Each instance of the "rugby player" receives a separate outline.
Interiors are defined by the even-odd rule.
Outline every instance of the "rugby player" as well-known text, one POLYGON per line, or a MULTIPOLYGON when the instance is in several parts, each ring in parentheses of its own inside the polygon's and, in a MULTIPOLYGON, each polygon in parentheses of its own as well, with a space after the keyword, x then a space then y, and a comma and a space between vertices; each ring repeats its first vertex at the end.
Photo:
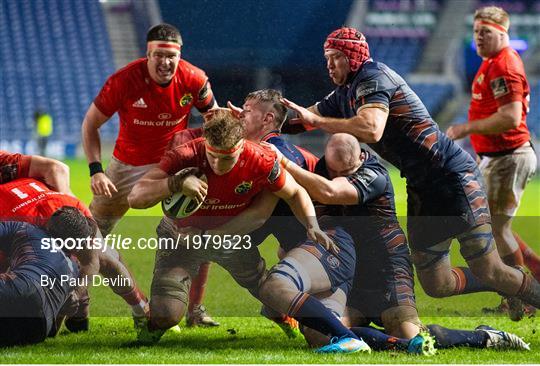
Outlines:
MULTIPOLYGON (((246 128, 246 138, 255 141, 267 141, 273 144, 277 149, 286 159, 295 163, 294 166, 299 170, 314 171, 315 167, 313 163, 317 163, 317 158, 308 152, 291 144, 279 133, 282 125, 286 117, 286 108, 280 103, 281 93, 274 90, 261 90, 249 94, 246 98, 242 109, 233 107, 230 103, 229 108, 235 108, 236 112, 240 117, 246 128)), ((390 190, 383 200, 389 204, 382 213, 394 212, 394 223, 399 231, 398 235, 387 226, 383 226, 379 231, 386 230, 384 238, 389 237, 395 239, 402 239, 402 245, 392 245, 394 255, 382 255, 366 257, 366 255, 374 254, 369 250, 360 251, 360 256, 356 257, 360 262, 360 266, 356 266, 356 273, 367 271, 376 267, 376 272, 380 272, 390 257, 397 263, 405 257, 405 263, 409 263, 408 259, 408 249, 405 240, 405 236, 397 224, 397 220, 393 206, 393 195, 391 191, 391 185, 388 177, 385 177, 390 190), (374 263, 377 257, 384 257, 383 260, 374 263), (360 260, 363 256, 364 260, 360 260)), ((262 228, 252 233, 252 237, 257 237, 257 233, 261 232, 263 234, 255 242, 262 242, 268 234, 272 233, 279 240, 283 253, 296 247, 296 243, 303 243, 302 237, 295 233, 294 226, 289 224, 285 225, 285 218, 291 214, 287 207, 281 208, 278 205, 273 214, 276 218, 276 222, 269 225, 272 220, 268 220, 262 228)), ((340 277, 335 274, 335 270, 325 267, 325 260, 317 261, 311 256, 301 256, 302 251, 296 248, 292 255, 299 256, 305 261, 299 262, 293 259, 292 262, 297 265, 291 266, 290 259, 285 259, 284 264, 280 264, 280 269, 276 273, 282 272, 294 268, 294 273, 299 273, 308 276, 308 273, 314 274, 318 277, 324 277, 324 273, 327 273, 327 277, 334 281, 338 281, 340 277)), ((396 273, 394 268, 386 269, 387 274, 382 276, 384 281, 391 283, 387 286, 383 284, 381 291, 380 289, 381 296, 371 296, 371 302, 382 302, 381 307, 388 302, 384 295, 388 288, 393 294, 392 301, 396 301, 397 294, 395 293, 396 287, 405 285, 411 294, 413 285, 412 276, 412 270, 409 265, 408 277, 404 277, 402 273, 396 273), (393 283, 393 274, 403 278, 399 284, 393 283)), ((383 239, 378 234, 374 240, 372 237, 377 228, 369 228, 366 224, 361 225, 355 223, 346 227, 347 233, 358 232, 362 237, 354 239, 356 243, 357 241, 379 244, 374 247, 376 253, 386 246, 383 239), (360 233, 358 229, 359 225, 364 230, 360 233), (378 241, 376 239, 382 239, 378 241)), ((348 278, 347 292, 339 288, 339 293, 334 291, 330 298, 323 300, 324 304, 332 310, 337 315, 342 317, 345 304, 346 294, 352 295, 348 290, 350 287, 352 278, 348 278)), ((360 148, 354 137, 348 135, 353 141, 352 143, 346 138, 333 139, 329 146, 335 146, 340 145, 344 148, 351 147, 358 147, 348 155, 356 158, 347 160, 347 163, 359 162, 358 166, 362 165, 360 158, 360 148), (355 156, 355 152, 359 154, 355 156)), ((283 297, 278 295, 284 293, 283 287, 290 291, 290 287, 294 288, 294 281, 291 282, 283 281, 283 278, 278 277, 273 280, 279 283, 267 287, 267 291, 274 295, 277 302, 283 302, 283 297), (271 291, 274 286, 277 290, 271 291)), ((338 195, 334 195, 329 199, 325 199, 317 202, 324 204, 334 204, 338 195)), ((318 278, 314 281, 308 281, 309 278, 299 282, 302 283, 326 283, 318 278)), ((294 334, 291 329, 278 322, 278 323, 288 335, 294 334)), ((358 303, 364 303, 368 301, 365 296, 360 296, 366 294, 360 294, 358 303)), ((406 297, 401 300, 407 305, 411 305, 411 301, 410 297, 406 297)), ((316 180, 312 185, 324 190, 328 185, 318 185, 316 180)), ((420 332, 417 326, 413 333, 409 335, 411 339, 420 332)), ((341 266, 341 279, 346 271, 347 266, 341 266)), ((390 319, 400 311, 395 311, 386 319, 390 319)), ((331 212, 335 215, 342 216, 342 211, 337 212, 331 212)), ((377 166, 377 171, 385 171, 382 166, 377 166)), ((414 343, 422 344, 422 340, 419 337, 414 343)), ((338 349, 339 345, 336 345, 325 349, 338 349)), ((349 238, 348 234, 342 233, 341 238, 349 238)), ((298 289, 293 290, 293 295, 297 295, 298 289)), ((414 308, 414 294, 411 299, 414 308)), ((366 214, 366 212, 360 212, 355 215, 366 214)), ((306 173, 307 176, 317 176, 312 174, 306 173)), ((303 293, 310 289, 303 288, 303 293)), ((338 224, 342 224, 344 220, 340 220, 338 224)), ((323 178, 323 183, 329 182, 323 178)), ((388 185, 383 185, 383 191, 388 185)), ((279 257, 284 260, 284 254, 279 257)), ((408 316, 411 311, 405 311, 408 316)), ((417 313, 413 319, 417 320, 417 313)), ((265 315, 269 314, 266 308, 265 315)), ((376 190, 375 197, 379 194, 376 190)), ((392 307, 392 305, 388 305, 386 308, 392 307)), ((404 309, 402 308, 392 309, 394 310, 404 309)), ((345 244, 350 241, 344 240, 345 244)), ((375 159, 371 157, 370 162, 375 159)), ((312 198, 317 197, 310 194, 312 198)), ((301 173, 299 177, 304 177, 301 173)), ((324 289, 329 291, 329 287, 324 289)), ((377 187, 380 189, 380 183, 377 187)), ((372 275, 369 279, 373 279, 372 275)), ((326 293, 324 297, 328 297, 326 293)))
POLYGON ((473 292, 495 290, 510 297, 517 307, 521 306, 519 299, 534 306, 540 305, 540 284, 531 276, 502 262, 496 249, 491 229, 491 221, 486 195, 483 189, 479 171, 474 160, 443 133, 439 129, 420 100, 401 77, 385 65, 371 60, 368 44, 363 34, 352 28, 340 28, 330 33, 323 46, 330 78, 338 87, 315 105, 305 109, 284 98, 283 103, 298 113, 297 121, 310 128, 319 128, 331 133, 344 132, 354 135, 359 141, 368 143, 380 156, 398 168, 407 181, 408 203, 408 233, 412 256, 420 282, 428 295, 435 297, 444 297, 473 292), (449 258, 449 247, 454 236, 460 242, 462 254, 470 268, 452 269, 449 258))
MULTIPOLYGON (((531 137, 527 126, 526 119, 529 108, 530 90, 522 61, 518 53, 510 47, 508 31, 510 23, 508 12, 493 5, 475 10, 473 32, 478 55, 484 59, 472 83, 472 95, 467 123, 450 126, 446 132, 449 137, 455 140, 469 136, 474 150, 481 159, 479 165, 485 182, 492 221, 493 233, 501 259, 509 266, 524 266, 523 253, 531 249, 521 240, 519 245, 512 232, 512 220, 518 209, 524 189, 536 171, 537 159, 530 141, 531 137)), ((515 320, 519 320, 523 313, 510 314, 515 320)), ((539 263, 531 265, 532 269, 537 269, 539 263)))
POLYGON ((68 258, 62 251, 54 252, 42 248, 42 239, 50 237, 48 233, 28 223, 11 221, 0 221, 0 346, 9 346, 42 342, 47 336, 55 336, 61 323, 59 320, 65 315, 66 309, 73 306, 70 296, 73 292, 73 288, 70 284, 78 275, 77 265, 68 258))
MULTIPOLYGON (((103 237, 107 236, 129 208, 127 197, 135 182, 158 163, 174 133, 186 128, 191 110, 194 106, 199 112, 204 113, 217 105, 207 77, 203 71, 181 58, 182 38, 178 29, 168 24, 158 24, 150 29, 147 34, 147 50, 146 57, 134 61, 110 76, 88 110, 82 124, 82 144, 89 164, 91 180, 91 188, 94 196, 89 208, 97 222, 103 237), (120 129, 111 160, 105 172, 101 163, 101 147, 99 129, 117 111, 120 121, 120 129)), ((199 286, 194 286, 192 295, 200 304, 208 270, 207 266, 202 266, 200 270, 201 281, 199 286)), ((211 319, 199 306, 194 308, 190 318, 195 323, 214 325, 211 319)))
MULTIPOLYGON (((69 171, 65 165, 55 160, 0 151, 0 169, 1 173, 0 190, 0 220, 10 220, 25 221, 47 229, 52 236, 63 239, 72 238, 87 238, 79 233, 95 232, 92 228, 95 223, 89 210, 81 201, 72 195, 55 191, 49 188, 48 183, 69 192, 69 171), (44 179, 45 183, 35 178, 44 179)), ((111 279, 110 284, 113 291, 120 296, 130 305, 134 317, 144 317, 147 306, 146 297, 139 289, 116 249, 109 247, 104 251, 93 248, 89 248, 85 245, 83 249, 74 249, 72 254, 76 257, 81 267, 80 274, 81 278, 90 277, 99 273, 111 279), (116 280, 121 277, 130 280, 120 283, 116 280)), ((78 286, 77 291, 81 304, 79 311, 73 318, 66 321, 68 328, 73 331, 88 329, 88 309, 89 299, 85 286, 78 286)))
MULTIPOLYGON (((319 228, 312 203, 304 189, 282 170, 274 152, 270 149, 245 140, 243 124, 228 112, 218 111, 203 127, 203 137, 191 141, 165 154, 158 167, 152 169, 136 183, 128 198, 131 208, 145 208, 153 206, 173 193, 180 192, 201 201, 206 197, 205 203, 193 215, 176 221, 178 228, 193 227, 208 235, 223 233, 237 233, 236 225, 243 226, 253 224, 248 220, 239 219, 238 215, 248 208, 256 195, 266 189, 289 203, 296 216, 307 229, 308 238, 329 248, 336 248, 331 239, 319 228), (206 175, 208 183, 190 175, 174 173, 189 167, 197 167, 206 175)), ((228 270, 236 281, 257 297, 259 286, 265 275, 265 264, 256 247, 250 241, 243 251, 222 249, 203 251, 182 247, 174 249, 161 247, 157 252, 150 305, 150 318, 148 324, 139 334, 140 341, 151 342, 158 340, 165 330, 177 324, 185 312, 190 280, 199 264, 208 261, 214 261, 228 270)), ((169 234, 170 228, 157 228, 169 234)), ((161 221, 165 226, 168 221, 161 221)))
MULTIPOLYGON (((312 197, 322 203, 345 205, 341 209, 344 216, 340 223, 351 233, 356 244, 357 257, 355 277, 347 301, 347 306, 342 320, 355 334, 363 339, 375 350, 388 349, 399 349, 414 353, 433 354, 432 341, 425 333, 426 329, 419 319, 415 301, 413 272, 405 235, 398 222, 395 209, 393 188, 387 170, 367 151, 362 149, 356 138, 350 134, 336 133, 330 138, 325 149, 325 155, 320 159, 314 174, 288 162, 286 168, 308 192, 312 197), (367 326, 372 322, 384 328, 386 333, 367 326)), ((515 335, 484 327, 475 331, 460 331, 429 324, 430 333, 435 336, 437 348, 460 346, 528 349, 528 345, 515 335)), ((307 340, 314 345, 324 344, 327 340, 309 331, 307 340)))

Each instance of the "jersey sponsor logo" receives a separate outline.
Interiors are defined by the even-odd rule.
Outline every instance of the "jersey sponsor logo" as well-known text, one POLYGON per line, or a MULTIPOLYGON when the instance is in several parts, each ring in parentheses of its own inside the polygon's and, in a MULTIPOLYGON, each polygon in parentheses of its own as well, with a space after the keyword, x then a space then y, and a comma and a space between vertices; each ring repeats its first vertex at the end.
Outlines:
POLYGON ((199 101, 203 101, 208 97, 209 93, 209 88, 208 81, 206 81, 204 85, 199 92, 198 99, 199 101))
POLYGON ((484 74, 482 74, 484 73, 480 74, 476 80, 476 81, 478 84, 482 84, 484 80, 484 74))
POLYGON ((482 98, 482 94, 480 93, 473 93, 472 96, 473 99, 477 100, 481 100, 482 98))
POLYGON ((333 269, 339 267, 340 263, 338 259, 333 255, 330 254, 326 259, 327 262, 329 266, 333 269))
POLYGON ((370 81, 364 82, 358 85, 356 89, 356 99, 358 99, 362 97, 373 93, 377 91, 378 84, 378 80, 372 80, 370 81))
POLYGON ((510 92, 505 79, 504 77, 498 77, 500 78, 495 79, 490 82, 490 84, 493 94, 495 98, 498 98, 507 94, 510 92))
POLYGON ((180 99, 179 103, 181 107, 184 107, 188 105, 193 99, 193 97, 191 93, 185 93, 181 99, 180 99))
POLYGON ((271 184, 275 183, 281 174, 281 170, 279 161, 276 159, 275 159, 273 167, 267 178, 268 180, 271 184))
POLYGON ((377 177, 377 173, 370 169, 361 169, 363 170, 354 175, 354 178, 366 188, 369 187, 370 184, 374 182, 377 177))
POLYGON ((142 97, 137 100, 137 101, 132 104, 133 107, 140 108, 146 108, 148 107, 146 103, 144 101, 142 97))
POLYGON ((206 198, 204 201, 205 204, 212 205, 218 204, 220 201, 220 199, 216 198, 206 198))
POLYGON ((250 190, 251 190, 253 183, 252 181, 244 181, 235 187, 235 193, 241 195, 246 193, 250 190))
POLYGON ((245 201, 244 203, 236 204, 223 204, 219 205, 211 204, 205 204, 201 205, 200 210, 231 210, 235 209, 240 208, 246 205, 245 201))
POLYGON ((162 113, 158 115, 158 118, 162 120, 168 119, 172 117, 172 114, 168 113, 162 113))

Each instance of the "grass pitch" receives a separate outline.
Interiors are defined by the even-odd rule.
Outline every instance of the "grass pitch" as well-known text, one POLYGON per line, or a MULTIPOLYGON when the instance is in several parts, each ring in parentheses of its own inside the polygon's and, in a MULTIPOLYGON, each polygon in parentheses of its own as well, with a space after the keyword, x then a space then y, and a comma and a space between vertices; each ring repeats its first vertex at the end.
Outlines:
MULTIPOLYGON (((209 310, 222 325, 217 328, 207 329, 182 327, 181 333, 167 333, 157 345, 150 347, 136 345, 129 309, 122 300, 105 287, 95 287, 91 289, 92 305, 91 331, 84 334, 72 334, 63 328, 58 336, 38 345, 0 349, 0 363, 236 363, 287 363, 291 364, 308 363, 433 363, 540 363, 540 339, 538 323, 535 317, 525 319, 518 323, 512 322, 505 317, 483 316, 481 307, 491 307, 498 304, 500 298, 496 294, 485 293, 442 299, 428 298, 417 284, 416 291, 420 315, 425 324, 437 323, 447 327, 466 329, 472 329, 480 324, 486 324, 518 334, 531 344, 531 352, 504 351, 465 349, 440 350, 436 356, 429 358, 413 356, 396 352, 375 352, 370 355, 357 354, 349 355, 317 355, 307 348, 303 339, 288 340, 278 327, 271 322, 258 316, 259 304, 246 291, 238 287, 226 272, 216 265, 212 265, 205 303, 209 310)), ((527 188, 514 227, 533 248, 540 253, 540 179, 536 179, 527 188)), ((145 211, 131 211, 115 231, 134 237, 152 237, 161 212, 159 206, 145 211)), ((152 250, 126 250, 122 254, 142 289, 149 293, 154 258, 152 250)), ((72 188, 75 194, 88 204, 91 198, 86 164, 82 161, 70 161, 72 180, 72 188)), ((404 183, 396 171, 392 171, 392 179, 396 192, 396 201, 399 215, 404 216, 406 212, 406 197, 404 183)), ((269 239, 259 248, 270 266, 277 261, 275 240, 269 239)), ((454 264, 463 264, 455 244, 452 253, 454 264)))

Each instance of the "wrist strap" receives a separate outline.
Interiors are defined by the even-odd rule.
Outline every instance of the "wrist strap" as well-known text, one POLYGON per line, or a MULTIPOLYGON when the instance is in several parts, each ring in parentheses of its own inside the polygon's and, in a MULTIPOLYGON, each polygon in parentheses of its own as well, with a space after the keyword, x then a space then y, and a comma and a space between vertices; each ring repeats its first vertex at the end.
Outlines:
POLYGON ((98 162, 92 162, 89 164, 90 176, 92 176, 98 173, 103 173, 104 171, 101 162, 97 161, 98 162))

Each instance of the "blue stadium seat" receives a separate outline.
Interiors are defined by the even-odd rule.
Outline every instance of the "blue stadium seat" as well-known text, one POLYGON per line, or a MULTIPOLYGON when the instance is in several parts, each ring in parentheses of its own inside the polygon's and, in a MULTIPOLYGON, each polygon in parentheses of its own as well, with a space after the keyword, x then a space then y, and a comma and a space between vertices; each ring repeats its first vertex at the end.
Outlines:
MULTIPOLYGON (((0 70, 0 79, 5 86, 0 95, 2 112, 0 122, 1 138, 31 140, 33 131, 33 114, 36 108, 44 108, 52 114, 55 123, 53 137, 78 142, 80 134, 80 125, 88 107, 106 79, 114 70, 112 53, 100 4, 97 0, 74 1, 54 0, 19 0, 1 2, 0 15, 0 56, 2 66, 0 70)), ((108 139, 115 138, 118 126, 112 122, 103 137, 108 139)))

